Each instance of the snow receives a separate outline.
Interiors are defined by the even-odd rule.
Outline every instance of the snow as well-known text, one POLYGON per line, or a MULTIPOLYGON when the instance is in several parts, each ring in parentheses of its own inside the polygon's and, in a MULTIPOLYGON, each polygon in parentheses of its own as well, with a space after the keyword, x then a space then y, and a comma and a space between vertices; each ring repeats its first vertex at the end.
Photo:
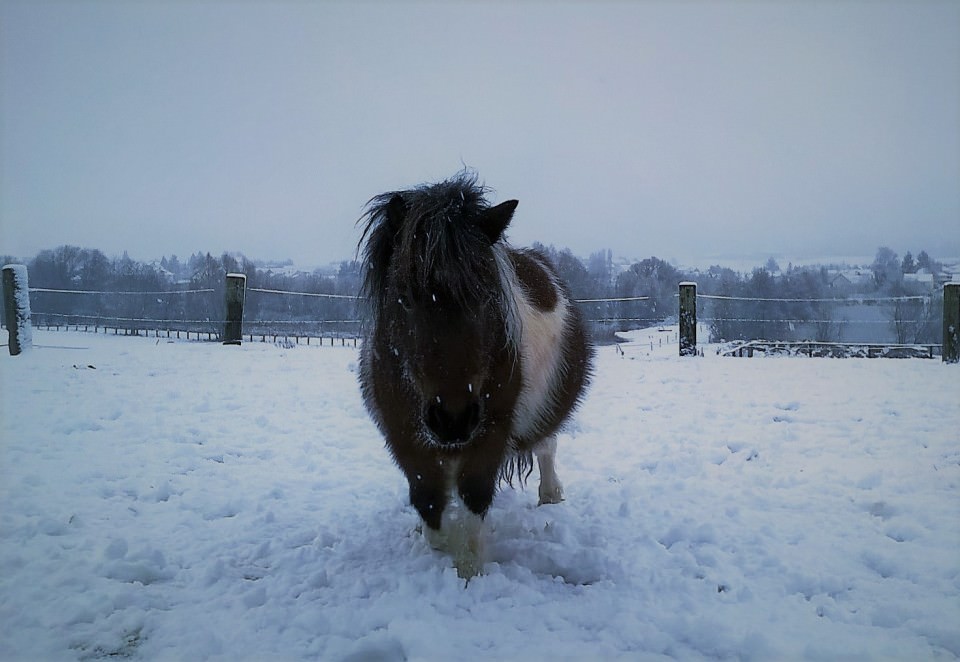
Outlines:
POLYGON ((487 560, 481 575, 464 584, 449 557, 431 549, 407 500, 405 483, 360 404, 354 348, 201 343, 37 331, 33 353, 0 360, 0 659, 513 659, 955 659, 960 653, 960 421, 958 368, 933 360, 767 358, 677 357, 677 344, 656 346, 661 333, 636 333, 629 344, 599 348, 594 385, 574 423, 559 438, 557 468, 566 501, 537 507, 536 473, 525 488, 501 490, 484 524, 487 560))

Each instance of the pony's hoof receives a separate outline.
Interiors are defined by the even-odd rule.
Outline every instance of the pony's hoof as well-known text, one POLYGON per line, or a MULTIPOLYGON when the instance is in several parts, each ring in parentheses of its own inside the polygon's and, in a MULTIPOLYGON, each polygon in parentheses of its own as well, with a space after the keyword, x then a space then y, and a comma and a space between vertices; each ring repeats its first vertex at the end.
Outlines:
POLYGON ((546 490, 540 489, 539 496, 538 506, 549 504, 557 504, 563 501, 563 495, 562 488, 558 486, 558 487, 546 490))
POLYGON ((459 578, 468 581, 472 578, 481 574, 485 556, 485 528, 483 518, 471 512, 458 501, 453 501, 443 514, 441 529, 434 529, 424 523, 422 529, 425 539, 432 548, 450 555, 459 578))
POLYGON ((459 558, 454 560, 458 578, 468 582, 475 577, 482 574, 483 564, 479 557, 475 556, 471 558, 459 558))

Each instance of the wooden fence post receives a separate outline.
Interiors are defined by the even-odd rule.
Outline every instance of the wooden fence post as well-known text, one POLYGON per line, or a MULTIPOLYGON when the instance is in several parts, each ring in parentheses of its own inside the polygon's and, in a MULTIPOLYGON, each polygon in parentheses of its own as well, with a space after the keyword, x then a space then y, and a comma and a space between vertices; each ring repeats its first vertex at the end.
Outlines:
POLYGON ((245 297, 245 290, 246 274, 227 273, 226 278, 226 287, 225 292, 226 314, 223 338, 223 345, 240 345, 242 341, 242 327, 243 309, 245 297))
POLYGON ((8 264, 3 269, 3 306, 4 322, 7 326, 7 333, 10 338, 9 344, 10 356, 15 356, 25 350, 33 347, 33 326, 30 321, 30 288, 27 282, 27 266, 22 264, 8 264))
POLYGON ((696 298, 696 282, 681 282, 679 286, 679 322, 680 326, 679 339, 679 356, 697 356, 697 321, 696 298))
POLYGON ((945 283, 943 294, 943 321, 942 360, 947 363, 955 363, 960 362, 960 283, 945 283))
POLYGON ((2 277, 4 297, 4 320, 8 330, 9 342, 8 347, 10 356, 15 356, 32 347, 32 331, 27 266, 20 264, 13 264, 2 267, 2 277))

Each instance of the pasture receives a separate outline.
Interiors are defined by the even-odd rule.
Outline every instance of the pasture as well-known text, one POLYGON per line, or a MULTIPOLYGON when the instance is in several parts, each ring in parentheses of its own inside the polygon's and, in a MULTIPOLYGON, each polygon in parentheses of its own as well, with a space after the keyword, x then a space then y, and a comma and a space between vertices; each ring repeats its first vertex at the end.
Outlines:
POLYGON ((678 357, 676 344, 660 348, 639 331, 630 344, 598 348, 594 383, 572 425, 560 435, 557 465, 566 501, 537 508, 536 470, 525 489, 503 489, 491 506, 489 556, 482 573, 465 584, 446 555, 431 550, 418 530, 420 519, 407 500, 407 486, 363 408, 357 381, 357 348, 221 344, 37 330, 32 352, 0 361, 0 659, 702 659, 955 659, 960 653, 960 371, 937 360, 766 358, 678 357))

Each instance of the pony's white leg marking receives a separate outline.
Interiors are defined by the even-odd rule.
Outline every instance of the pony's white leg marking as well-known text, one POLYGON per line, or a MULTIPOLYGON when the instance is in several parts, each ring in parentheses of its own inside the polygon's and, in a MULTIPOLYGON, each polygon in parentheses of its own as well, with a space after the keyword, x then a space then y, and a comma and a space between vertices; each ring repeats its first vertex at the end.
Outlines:
POLYGON ((469 579, 481 573, 485 556, 485 527, 483 518, 475 514, 455 498, 451 502, 443 514, 439 531, 424 525, 423 531, 428 542, 433 548, 451 555, 459 577, 463 579, 469 579))
POLYGON ((557 446, 557 439, 555 434, 544 440, 533 449, 537 459, 540 473, 539 496, 539 505, 560 503, 563 499, 562 485, 557 476, 555 466, 555 458, 557 446))

